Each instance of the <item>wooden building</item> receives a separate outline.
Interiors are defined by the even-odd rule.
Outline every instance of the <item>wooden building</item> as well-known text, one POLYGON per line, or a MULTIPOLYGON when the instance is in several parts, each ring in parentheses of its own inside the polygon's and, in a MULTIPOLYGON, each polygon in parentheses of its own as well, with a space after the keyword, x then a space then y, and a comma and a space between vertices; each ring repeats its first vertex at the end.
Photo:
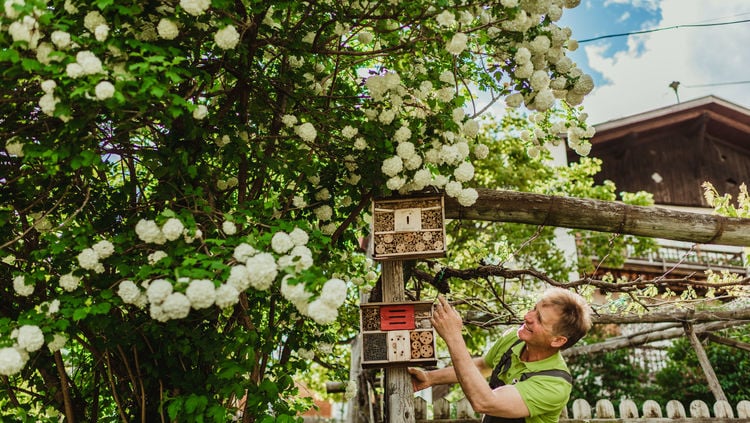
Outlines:
MULTIPOLYGON (((705 199, 702 184, 709 181, 721 194, 728 193, 736 200, 741 184, 750 185, 750 110, 713 96, 710 96, 599 124, 592 142, 591 156, 602 160, 602 171, 594 178, 600 183, 605 180, 613 180, 619 192, 647 191, 653 194, 656 205, 709 214, 713 211, 705 199)), ((707 245, 693 245, 662 240, 658 252, 647 257, 629 257, 623 269, 600 269, 601 272, 610 272, 632 278, 640 276, 651 277, 662 275, 669 269, 671 275, 679 277, 691 275, 697 279, 703 279, 705 270, 710 269, 718 272, 726 270, 748 276, 748 261, 742 248, 707 245)), ((568 158, 577 156, 568 152, 568 158)))

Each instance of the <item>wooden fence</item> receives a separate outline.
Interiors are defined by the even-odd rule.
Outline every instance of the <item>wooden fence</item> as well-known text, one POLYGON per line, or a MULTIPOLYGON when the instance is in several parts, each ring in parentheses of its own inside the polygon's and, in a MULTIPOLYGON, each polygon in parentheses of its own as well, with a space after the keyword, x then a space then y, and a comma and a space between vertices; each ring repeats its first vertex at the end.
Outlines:
MULTIPOLYGON (((727 401, 717 401, 711 410, 704 401, 692 401, 687 408, 679 401, 671 400, 663 407, 655 401, 649 400, 645 401, 640 411, 633 400, 624 400, 620 403, 618 413, 610 400, 604 399, 597 401, 593 408, 586 400, 578 399, 573 402, 572 410, 564 409, 560 421, 564 423, 614 422, 643 423, 666 423, 672 422, 693 423, 705 422, 716 423, 722 422, 731 423, 750 423, 750 401, 744 400, 738 403, 735 410, 727 401)), ((464 398, 452 404, 443 398, 432 403, 432 415, 428 417, 429 404, 421 397, 414 397, 415 419, 417 423, 476 423, 480 421, 480 416, 474 412, 468 401, 464 398)))

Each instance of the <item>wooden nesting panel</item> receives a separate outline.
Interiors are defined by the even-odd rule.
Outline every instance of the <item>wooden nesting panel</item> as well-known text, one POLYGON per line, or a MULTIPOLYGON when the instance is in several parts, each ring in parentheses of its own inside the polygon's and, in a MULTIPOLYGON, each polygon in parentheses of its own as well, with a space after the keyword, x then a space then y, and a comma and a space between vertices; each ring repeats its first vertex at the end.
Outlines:
POLYGON ((360 306, 361 327, 363 347, 362 364, 363 368, 408 366, 413 365, 433 365, 437 363, 435 352, 435 333, 430 320, 432 313, 432 302, 404 302, 400 303, 367 303, 360 306))
POLYGON ((426 197, 378 199, 373 200, 372 209, 372 257, 377 260, 440 257, 444 256, 446 251, 444 217, 444 202, 442 196, 426 197))
POLYGON ((411 344, 409 330, 393 330, 387 332, 388 340, 388 362, 401 362, 410 360, 411 356, 411 344))
POLYGON ((411 304, 401 304, 397 305, 384 305, 380 307, 381 330, 415 329, 415 319, 414 306, 411 304))

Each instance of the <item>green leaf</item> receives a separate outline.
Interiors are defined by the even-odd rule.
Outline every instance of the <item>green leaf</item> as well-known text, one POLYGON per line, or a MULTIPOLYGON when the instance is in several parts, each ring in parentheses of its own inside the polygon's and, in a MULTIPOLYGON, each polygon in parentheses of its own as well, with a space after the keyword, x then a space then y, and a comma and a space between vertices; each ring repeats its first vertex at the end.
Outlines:
POLYGON ((193 414, 199 404, 199 402, 198 397, 192 395, 185 401, 184 410, 189 414, 193 414))
POLYGON ((163 97, 167 92, 167 90, 162 86, 156 85, 150 88, 150 93, 156 97, 159 98, 163 97))
POLYGON ((91 307, 91 314, 96 314, 105 315, 110 311, 111 307, 111 303, 107 302, 103 302, 95 305, 91 307))
POLYGON ((89 307, 83 307, 75 310, 73 314, 73 319, 74 321, 78 321, 84 319, 88 316, 89 312, 89 307))
POLYGON ((276 384, 271 381, 267 380, 263 380, 260 385, 260 389, 268 394, 268 396, 274 397, 279 394, 278 393, 278 388, 276 384))
POLYGON ((113 3, 114 5, 114 0, 97 0, 96 2, 96 6, 101 10, 103 10, 112 5, 113 3))
POLYGON ((8 61, 12 63, 16 63, 20 60, 20 56, 17 50, 13 49, 2 49, 4 50, 0 50, 0 61, 8 61))
POLYGON ((182 409, 183 407, 183 399, 181 398, 177 398, 173 400, 172 400, 168 407, 167 411, 170 418, 170 420, 175 420, 182 409))
POLYGON ((23 69, 30 72, 35 72, 39 71, 42 67, 41 63, 38 61, 34 59, 27 59, 25 58, 21 61, 23 69))

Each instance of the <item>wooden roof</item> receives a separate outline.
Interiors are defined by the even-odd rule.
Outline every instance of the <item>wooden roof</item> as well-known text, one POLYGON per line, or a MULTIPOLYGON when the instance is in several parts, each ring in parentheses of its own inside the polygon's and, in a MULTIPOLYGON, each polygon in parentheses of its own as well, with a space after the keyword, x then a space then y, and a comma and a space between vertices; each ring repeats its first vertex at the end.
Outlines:
POLYGON ((641 190, 653 193, 656 204, 696 207, 707 207, 701 184, 706 181, 711 182, 721 194, 728 193, 736 199, 741 183, 750 184, 750 110, 713 96, 702 98, 596 125, 590 156, 602 159, 602 170, 595 178, 599 182, 610 180, 616 184, 618 191, 636 192, 641 190))

